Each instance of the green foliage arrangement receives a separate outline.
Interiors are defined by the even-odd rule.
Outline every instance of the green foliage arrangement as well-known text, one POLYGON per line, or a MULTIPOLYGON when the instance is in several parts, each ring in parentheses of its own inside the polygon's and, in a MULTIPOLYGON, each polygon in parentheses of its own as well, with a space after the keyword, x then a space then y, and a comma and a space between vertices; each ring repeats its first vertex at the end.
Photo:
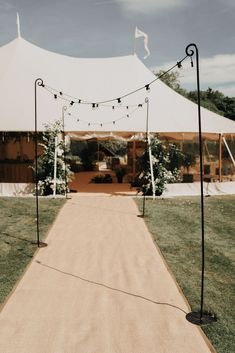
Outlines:
MULTIPOLYGON (((55 146, 55 138, 61 134, 62 130, 62 123, 59 121, 55 121, 54 123, 45 125, 45 131, 42 135, 42 141, 40 144, 43 148, 43 153, 39 156, 38 161, 38 180, 39 194, 44 196, 49 195, 53 193, 54 166, 55 146)), ((70 171, 70 167, 64 163, 64 150, 65 146, 62 138, 61 138, 57 146, 58 155, 57 156, 57 173, 56 194, 64 194, 65 192, 66 186, 71 179, 73 173, 70 171), (65 183, 65 177, 68 180, 65 183)), ((67 186, 67 192, 69 191, 67 186)))
POLYGON ((127 143, 126 141, 112 140, 106 140, 108 141, 103 141, 99 143, 106 148, 108 150, 115 156, 125 156, 127 153, 127 143))
MULTIPOLYGON (((173 144, 164 145, 158 138, 154 138, 151 142, 151 146, 153 166, 153 170, 155 186, 156 194, 159 197, 163 192, 167 183, 171 183, 176 182, 180 180, 180 168, 183 164, 184 156, 177 146, 173 144)), ((148 148, 143 155, 138 160, 138 166, 141 171, 134 182, 135 183, 140 186, 140 190, 146 195, 152 195, 153 191, 152 188, 151 173, 150 168, 149 153, 148 148)))
POLYGON ((196 164, 196 158, 194 154, 190 153, 184 153, 183 158, 182 164, 181 165, 187 169, 188 172, 190 170, 188 169, 196 164))

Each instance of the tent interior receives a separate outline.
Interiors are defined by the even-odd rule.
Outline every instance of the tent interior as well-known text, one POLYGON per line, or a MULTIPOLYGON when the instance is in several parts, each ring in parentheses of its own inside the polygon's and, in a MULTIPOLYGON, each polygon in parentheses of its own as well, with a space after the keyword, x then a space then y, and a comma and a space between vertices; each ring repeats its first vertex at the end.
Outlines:
MULTIPOLYGON (((88 172, 94 172, 87 175, 90 179, 97 174, 111 174, 113 183, 117 181, 115 175, 116 167, 125 166, 125 170, 124 182, 131 182, 134 178, 138 171, 138 157, 142 156, 146 147, 145 134, 138 134, 135 139, 131 134, 116 134, 111 137, 98 134, 86 135, 81 135, 74 133, 66 133, 66 138, 69 144, 69 150, 66 154, 66 163, 70 165, 71 169, 74 173, 88 172)), ((11 183, 32 183, 34 179, 33 174, 33 168, 35 156, 35 146, 34 133, 30 132, 9 132, 0 134, 0 182, 11 183)), ((235 172, 233 164, 228 151, 221 135, 205 135, 203 139, 203 172, 205 181, 224 181, 235 180, 235 172)), ((159 134, 155 135, 162 140, 165 144, 172 143, 176 144, 182 152, 196 157, 196 163, 188 167, 182 167, 182 180, 189 181, 187 174, 191 175, 190 181, 198 181, 200 177, 199 164, 199 154, 198 135, 184 134, 180 137, 178 133, 169 135, 159 134)), ((235 140, 232 135, 226 135, 226 141, 231 151, 235 152, 235 140)), ((39 143, 38 153, 41 154, 43 150, 39 143)))
MULTIPOLYGON (((174 142, 185 152, 194 153, 198 162, 198 124, 197 105, 175 92, 155 76, 141 61, 136 55, 131 55, 112 58, 81 59, 58 54, 40 48, 19 37, 0 48, 0 93, 1 97, 0 112, 0 183, 33 183, 33 172, 32 168, 35 158, 35 110, 37 114, 37 131, 40 140, 46 125, 59 120, 63 123, 63 130, 72 147, 66 157, 72 168, 77 174, 84 170, 84 163, 81 163, 81 155, 73 151, 86 142, 86 147, 93 141, 96 150, 92 168, 102 174, 111 173, 112 179, 116 181, 114 171, 117 165, 125 165, 127 170, 124 181, 130 182, 138 171, 136 161, 145 149, 146 122, 148 119, 148 130, 151 136, 158 136, 167 143, 174 142), (126 146, 126 155, 121 155, 109 150, 103 141, 122 141, 126 146), (35 82, 40 77, 43 83, 38 86, 35 82)), ((235 151, 234 139, 235 133, 235 122, 201 107, 203 142, 203 170, 205 180, 210 181, 234 180, 235 169, 227 149, 228 146, 233 156, 235 151)), ((197 163, 188 170, 182 169, 182 173, 192 174, 195 181, 199 179, 199 165, 197 163)), ((38 144, 38 153, 42 153, 42 148, 38 144)))

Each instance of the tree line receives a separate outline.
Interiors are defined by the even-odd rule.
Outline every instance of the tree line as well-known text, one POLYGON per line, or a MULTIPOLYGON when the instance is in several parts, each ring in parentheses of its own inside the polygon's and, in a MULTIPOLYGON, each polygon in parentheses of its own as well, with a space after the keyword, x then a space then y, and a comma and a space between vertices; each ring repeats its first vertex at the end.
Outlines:
MULTIPOLYGON (((218 114, 235 121, 235 97, 230 97, 226 96, 221 92, 217 90, 213 90, 212 88, 208 87, 208 89, 204 91, 201 91, 201 105, 206 108, 218 114)), ((192 91, 188 91, 180 86, 179 79, 179 73, 174 71, 166 73, 162 70, 153 73, 157 76, 164 74, 160 79, 170 87, 180 94, 194 102, 197 103, 197 90, 192 91)))

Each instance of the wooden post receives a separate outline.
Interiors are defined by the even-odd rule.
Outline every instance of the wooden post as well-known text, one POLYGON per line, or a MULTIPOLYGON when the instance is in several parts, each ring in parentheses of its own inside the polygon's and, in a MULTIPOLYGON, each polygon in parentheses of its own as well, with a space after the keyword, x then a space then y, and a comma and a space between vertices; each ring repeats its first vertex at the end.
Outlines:
POLYGON ((23 149, 24 137, 20 137, 19 141, 20 155, 20 160, 23 161, 23 149))
POLYGON ((219 182, 222 182, 222 134, 219 134, 219 182))
POLYGON ((135 177, 136 173, 136 142, 137 141, 133 140, 133 148, 132 152, 133 162, 133 178, 135 177))
POLYGON ((183 149, 184 143, 181 139, 180 144, 180 151, 183 152, 183 149))

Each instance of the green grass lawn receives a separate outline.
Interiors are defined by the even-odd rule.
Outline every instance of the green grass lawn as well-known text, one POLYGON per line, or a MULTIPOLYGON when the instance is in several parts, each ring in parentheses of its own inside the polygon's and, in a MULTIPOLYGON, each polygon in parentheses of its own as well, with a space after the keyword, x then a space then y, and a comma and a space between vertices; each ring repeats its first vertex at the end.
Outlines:
MULTIPOLYGON (((0 305, 3 303, 6 297, 10 292, 24 270, 26 266, 32 258, 37 248, 36 241, 36 223, 35 198, 10 198, 0 197, 0 284, 0 305)), ((48 230, 55 218, 60 208, 64 203, 65 199, 57 199, 39 198, 39 204, 40 236, 41 240, 44 238, 48 230)))
MULTIPOLYGON (((205 268, 204 301, 204 309, 217 314, 218 318, 218 322, 207 326, 202 326, 204 331, 216 349, 218 353, 231 353, 235 351, 234 339, 235 333, 233 322, 235 316, 234 287, 234 262, 235 258, 234 247, 235 211, 235 196, 205 197, 205 268)), ((200 216, 200 197, 182 197, 180 198, 149 200, 146 201, 146 216, 145 220, 154 240, 161 250, 191 306, 193 311, 198 311, 200 307, 201 263, 201 239, 200 216)), ((142 210, 142 201, 137 200, 140 210, 142 210)))

